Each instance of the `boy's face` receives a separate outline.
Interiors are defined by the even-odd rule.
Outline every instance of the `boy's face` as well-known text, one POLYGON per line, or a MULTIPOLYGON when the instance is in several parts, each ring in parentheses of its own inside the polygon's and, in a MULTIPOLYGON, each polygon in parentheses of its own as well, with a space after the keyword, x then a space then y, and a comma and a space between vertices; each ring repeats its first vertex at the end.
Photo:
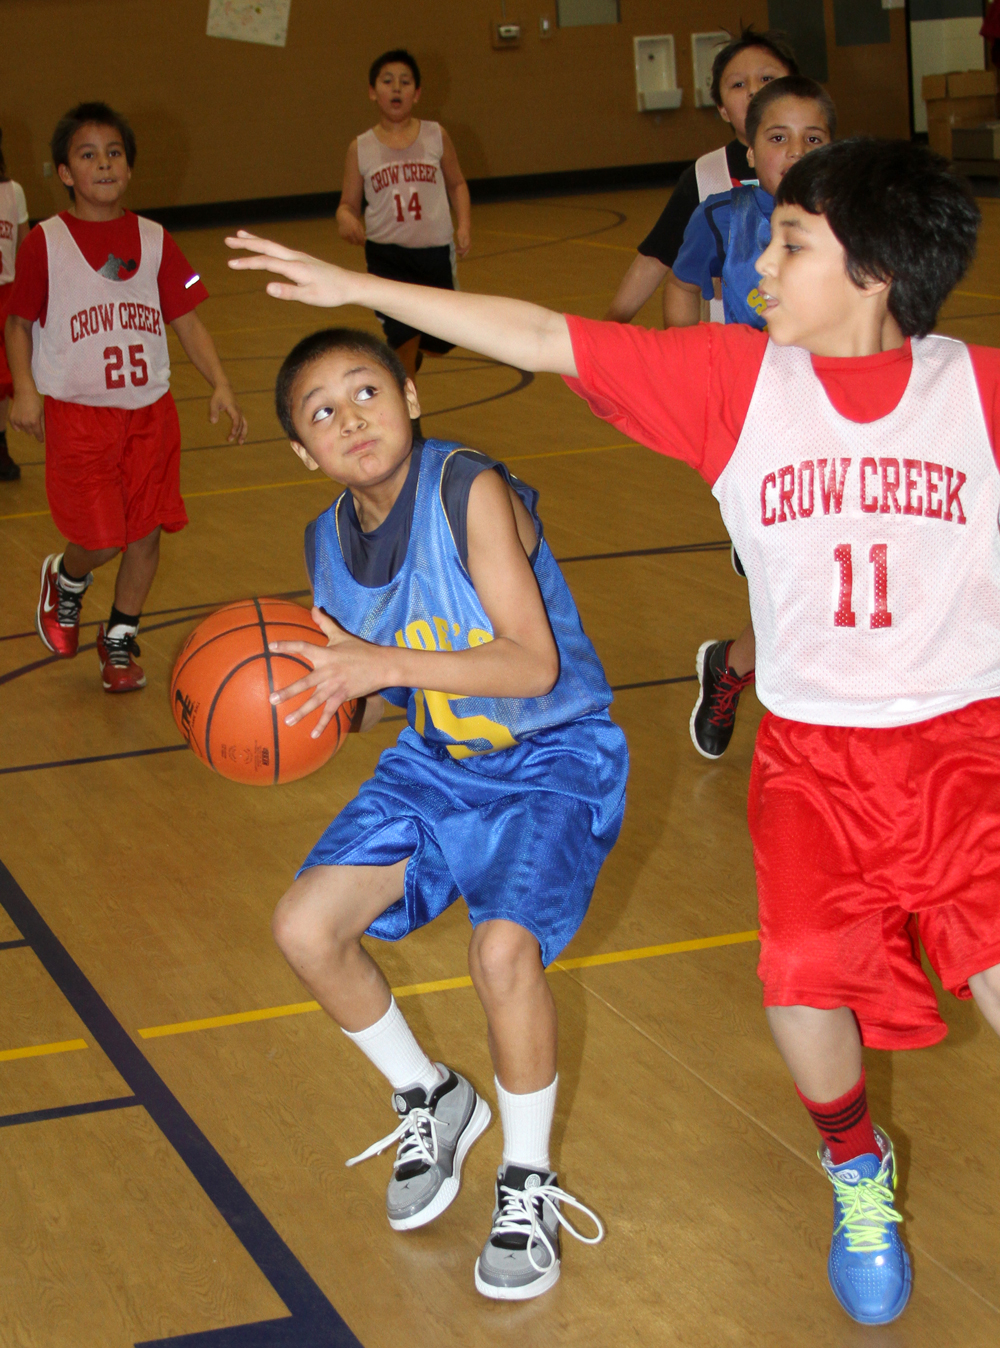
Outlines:
POLYGON ((410 379, 402 392, 392 374, 367 353, 332 351, 303 369, 291 389, 291 412, 300 439, 291 444, 308 468, 322 470, 327 476, 352 488, 374 487, 389 479, 409 456, 412 445, 411 419, 421 414, 415 387, 410 379))
POLYGON ((885 314, 889 283, 871 282, 860 288, 847 274, 844 250, 824 215, 813 215, 797 205, 778 205, 772 214, 772 241, 754 265, 762 278, 759 289, 768 302, 765 313, 768 335, 778 346, 795 345, 821 356, 847 356, 868 353, 857 349, 857 337, 872 329, 872 313, 878 309, 880 323, 885 314))
POLYGON ((412 71, 405 63, 393 62, 382 67, 376 79, 375 85, 369 88, 370 99, 376 102, 382 115, 388 120, 394 122, 405 122, 410 117, 413 107, 419 100, 420 90, 416 85, 412 71))
POLYGON ((125 193, 131 176, 123 140, 116 128, 98 124, 86 124, 78 129, 71 140, 68 151, 68 164, 58 166, 58 174, 65 186, 73 188, 76 198, 90 205, 105 207, 115 205, 125 193))
POLYGON ((733 57, 725 68, 720 81, 720 114, 723 120, 730 123, 737 138, 745 144, 745 125, 747 108, 751 99, 766 83, 787 76, 790 72, 782 61, 766 48, 751 47, 743 50, 733 57))
POLYGON ((748 163, 756 168, 761 187, 774 196, 785 172, 806 153, 830 142, 831 137, 821 106, 814 100, 789 96, 776 99, 766 110, 752 146, 748 147, 747 155, 748 163))

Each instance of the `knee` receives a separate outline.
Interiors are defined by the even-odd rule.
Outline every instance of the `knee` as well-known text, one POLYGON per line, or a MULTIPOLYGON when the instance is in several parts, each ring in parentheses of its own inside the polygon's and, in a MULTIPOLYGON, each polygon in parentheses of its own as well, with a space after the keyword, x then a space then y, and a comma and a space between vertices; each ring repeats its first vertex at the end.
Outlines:
POLYGON ((316 898, 309 886, 298 880, 279 901, 272 918, 272 933, 278 947, 293 966, 299 968, 318 960, 325 961, 336 957, 337 951, 350 942, 351 935, 340 931, 335 919, 316 898))
POLYGON ((492 999, 501 1000, 514 995, 530 980, 544 976, 539 945, 535 937, 525 929, 507 921, 491 921, 483 924, 476 929, 470 948, 470 971, 477 989, 492 999))

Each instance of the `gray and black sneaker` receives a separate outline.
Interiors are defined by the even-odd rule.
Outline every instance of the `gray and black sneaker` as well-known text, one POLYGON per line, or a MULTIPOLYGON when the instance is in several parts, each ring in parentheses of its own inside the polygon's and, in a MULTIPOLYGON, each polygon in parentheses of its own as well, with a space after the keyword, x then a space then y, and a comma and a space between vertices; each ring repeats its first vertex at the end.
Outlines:
POLYGON ((491 1112, 488 1105, 465 1078, 441 1064, 437 1064, 448 1076, 428 1097, 422 1086, 394 1092, 392 1102, 401 1122, 393 1132, 345 1163, 350 1167, 384 1151, 396 1141, 398 1147, 392 1176, 387 1189, 386 1203, 389 1223, 394 1230, 412 1230, 430 1223, 448 1207, 459 1193, 462 1165, 471 1146, 490 1124, 491 1112))
POLYGON ((598 1244, 605 1235, 603 1224, 591 1210, 557 1186, 555 1173, 529 1169, 512 1164, 498 1170, 496 1202, 490 1235, 475 1266, 475 1286, 480 1293, 491 1299, 524 1300, 539 1296, 555 1285, 560 1275, 560 1225, 584 1244, 598 1244), (560 1203, 566 1203, 586 1214, 596 1226, 596 1236, 584 1236, 567 1221, 560 1211, 560 1203))

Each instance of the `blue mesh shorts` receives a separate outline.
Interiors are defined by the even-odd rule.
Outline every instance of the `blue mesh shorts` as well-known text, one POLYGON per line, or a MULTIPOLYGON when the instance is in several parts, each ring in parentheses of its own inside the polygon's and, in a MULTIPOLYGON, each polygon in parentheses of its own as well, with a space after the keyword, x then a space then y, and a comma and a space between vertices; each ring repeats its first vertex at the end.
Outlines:
POLYGON ((408 726, 393 747, 382 752, 374 775, 323 833, 298 872, 324 865, 391 865, 409 857, 403 897, 378 917, 366 934, 386 940, 397 940, 434 919, 461 896, 465 899, 473 925, 492 919, 507 919, 524 927, 537 937, 546 966, 558 956, 581 926, 602 864, 616 841, 623 817, 629 758, 624 734, 604 711, 540 733, 512 748, 461 760, 452 759, 446 749, 427 743, 408 726))

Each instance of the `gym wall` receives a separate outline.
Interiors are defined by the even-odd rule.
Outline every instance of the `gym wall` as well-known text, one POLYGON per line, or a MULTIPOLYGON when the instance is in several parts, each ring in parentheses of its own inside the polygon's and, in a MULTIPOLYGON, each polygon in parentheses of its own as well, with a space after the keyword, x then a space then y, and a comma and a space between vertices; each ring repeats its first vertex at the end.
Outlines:
MULTIPOLYGON (((286 48, 263 46, 206 37, 207 0, 0 0, 0 120, 9 172, 25 186, 32 217, 47 215, 67 204, 59 179, 43 177, 50 135, 58 117, 79 99, 104 98, 130 116, 140 147, 129 204, 149 208, 337 191, 347 143, 374 120, 367 92, 367 66, 380 49, 409 46, 421 63, 425 88, 419 111, 448 125, 467 177, 479 179, 691 159, 727 139, 714 109, 693 107, 690 34, 750 22, 767 27, 768 0, 620 0, 621 24, 558 28, 555 0, 506 0, 507 16, 523 25, 520 47, 494 51, 489 28, 502 14, 497 0, 292 0, 286 48), (654 113, 636 111, 632 37, 665 32, 675 34, 678 84, 685 90, 681 109, 654 113), (550 16, 553 35, 540 37, 539 18, 550 16)), ((834 12, 852 4, 881 6, 880 0, 824 0, 830 90, 841 112, 843 133, 909 134, 903 11, 889 12, 890 41, 837 47, 834 12)))

